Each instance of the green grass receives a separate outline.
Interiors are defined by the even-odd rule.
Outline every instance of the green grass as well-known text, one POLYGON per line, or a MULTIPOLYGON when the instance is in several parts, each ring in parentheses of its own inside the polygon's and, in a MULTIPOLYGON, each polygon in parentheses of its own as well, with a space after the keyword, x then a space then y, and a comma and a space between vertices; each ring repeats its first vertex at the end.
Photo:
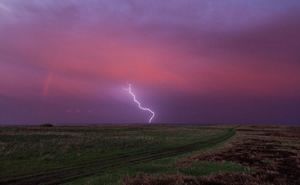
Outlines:
MULTIPOLYGON (((144 152, 149 153, 162 150, 166 150, 194 143, 204 141, 196 147, 200 149, 210 148, 234 135, 234 130, 222 129, 216 129, 198 126, 103 126, 101 127, 55 127, 51 128, 29 127, 8 127, 0 128, 0 178, 45 172, 65 167, 76 166, 101 159, 116 157, 126 154, 135 157, 144 152)), ((175 166, 176 160, 183 155, 153 161, 141 164, 131 165, 124 163, 124 167, 114 170, 104 172, 100 175, 80 179, 69 184, 118 184, 124 176, 131 176, 140 173, 158 174, 165 173, 181 173, 186 175, 212 173, 221 169, 221 171, 232 170, 242 171, 244 169, 233 164, 196 164, 189 169, 179 168, 175 166)))
POLYGON ((92 185, 118 185, 122 184, 122 179, 126 176, 134 176, 143 173, 153 175, 170 174, 168 175, 180 174, 190 176, 201 176, 208 175, 216 173, 225 172, 241 172, 246 173, 250 172, 249 169, 238 164, 230 162, 215 162, 201 161, 193 163, 191 166, 184 167, 176 166, 176 161, 181 158, 187 156, 185 155, 182 156, 162 159, 143 164, 140 164, 108 172, 101 175, 84 178, 65 184, 66 185, 83 185, 87 184, 92 185))
MULTIPOLYGON (((181 159, 190 156, 195 152, 190 152, 188 153, 172 157, 156 160, 149 162, 126 167, 121 169, 114 170, 100 175, 84 178, 65 184, 66 185, 83 185, 87 184, 92 185, 118 185, 122 184, 122 179, 126 176, 134 176, 141 173, 149 174, 154 175, 168 174, 170 175, 179 174, 191 176, 197 176, 208 175, 221 172, 250 172, 249 169, 238 164, 231 162, 213 162, 201 161, 193 163, 191 166, 184 167, 176 165, 176 162, 181 159)), ((202 150, 215 147, 216 145, 207 142, 207 147, 201 148, 202 150)), ((235 132, 229 129, 229 134, 233 134, 235 132)))

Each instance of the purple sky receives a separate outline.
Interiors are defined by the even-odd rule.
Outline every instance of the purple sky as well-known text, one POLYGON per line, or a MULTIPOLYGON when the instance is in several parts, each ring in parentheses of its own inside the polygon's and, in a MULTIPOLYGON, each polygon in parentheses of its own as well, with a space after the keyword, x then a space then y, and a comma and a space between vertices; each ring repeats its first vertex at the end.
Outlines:
POLYGON ((124 88, 131 82, 138 97, 144 105, 156 111, 157 115, 153 121, 159 123, 269 123, 296 124, 300 123, 300 21, 300 0, 253 0, 249 1, 239 0, 214 1, 210 0, 171 0, 165 1, 145 0, 0 0, 0 124, 35 124, 48 122, 59 123, 147 123, 149 116, 146 112, 139 111, 124 88))

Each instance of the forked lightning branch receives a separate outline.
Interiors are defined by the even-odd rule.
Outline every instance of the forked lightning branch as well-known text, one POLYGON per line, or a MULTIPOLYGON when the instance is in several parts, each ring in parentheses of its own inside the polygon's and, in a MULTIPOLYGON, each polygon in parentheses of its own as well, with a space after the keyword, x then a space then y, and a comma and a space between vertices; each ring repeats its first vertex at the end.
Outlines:
POLYGON ((128 88, 126 88, 126 91, 128 91, 128 93, 132 96, 133 100, 137 105, 140 110, 146 111, 150 113, 151 114, 151 118, 150 116, 148 123, 151 123, 153 119, 155 116, 155 112, 150 109, 151 108, 144 107, 142 106, 140 101, 138 100, 137 99, 135 94, 132 89, 132 85, 130 84, 128 84, 128 88))

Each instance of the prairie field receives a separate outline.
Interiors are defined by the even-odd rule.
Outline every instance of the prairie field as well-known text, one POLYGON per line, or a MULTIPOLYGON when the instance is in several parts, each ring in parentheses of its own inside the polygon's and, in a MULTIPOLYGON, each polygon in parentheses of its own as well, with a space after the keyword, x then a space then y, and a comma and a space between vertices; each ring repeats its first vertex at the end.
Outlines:
POLYGON ((105 126, 60 126, 48 127, 34 126, 0 127, 0 184, 22 185, 31 184, 58 184, 73 185, 93 184, 117 185, 160 184, 164 185, 171 184, 241 184, 245 182, 276 183, 285 184, 298 182, 299 169, 299 130, 282 127, 220 126, 154 125, 141 126, 135 125, 118 126, 107 125, 105 126), (286 168, 292 168, 283 177, 284 163, 286 168), (267 170, 271 173, 262 173, 267 170), (231 179, 230 183, 227 178, 231 179))

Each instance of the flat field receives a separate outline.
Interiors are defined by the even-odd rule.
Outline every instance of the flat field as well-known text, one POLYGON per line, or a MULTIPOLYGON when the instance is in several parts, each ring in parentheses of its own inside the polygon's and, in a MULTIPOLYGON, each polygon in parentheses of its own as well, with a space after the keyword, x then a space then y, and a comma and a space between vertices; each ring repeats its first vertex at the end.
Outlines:
MULTIPOLYGON (((2 127, 0 130, 0 184, 60 184, 64 183, 77 184, 86 184, 86 180, 90 182, 89 177, 93 177, 94 184, 121 184, 124 178, 129 176, 133 176, 139 173, 176 173, 179 171, 174 166, 175 158, 198 150, 205 149, 215 146, 232 137, 235 133, 233 129, 227 128, 215 128, 195 126, 112 126, 78 127, 2 127)), ((234 164, 226 164, 225 167, 227 166, 235 168, 234 164)))
POLYGON ((113 126, 105 126, 65 127, 60 126, 54 127, 21 127, 0 127, 0 184, 10 185, 49 184, 83 185, 87 184, 94 185, 122 185, 151 185, 159 184, 163 185, 186 184, 196 185, 209 184, 257 184, 293 184, 299 182, 299 138, 299 128, 282 127, 232 126, 210 126, 156 125, 139 126, 141 125, 113 126))

